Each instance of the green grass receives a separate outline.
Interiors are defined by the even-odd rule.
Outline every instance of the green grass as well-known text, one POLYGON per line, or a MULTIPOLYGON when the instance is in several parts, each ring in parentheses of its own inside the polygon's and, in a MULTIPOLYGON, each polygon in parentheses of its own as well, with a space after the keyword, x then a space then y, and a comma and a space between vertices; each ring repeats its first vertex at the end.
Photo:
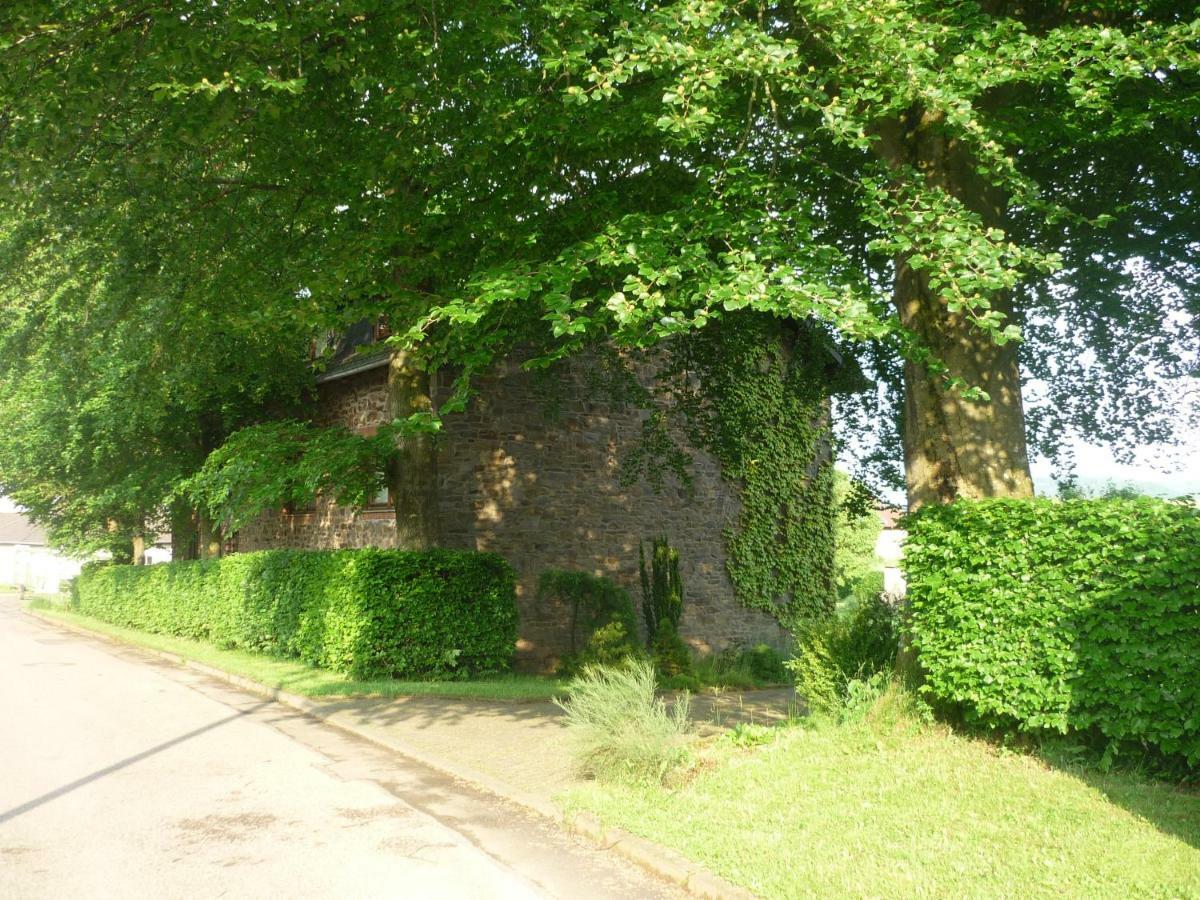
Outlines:
POLYGON ((339 674, 312 667, 296 660, 283 659, 239 650, 224 650, 207 643, 166 635, 154 634, 117 626, 75 612, 43 599, 31 602, 29 606, 41 613, 91 630, 130 644, 170 653, 259 682, 270 687, 309 697, 366 696, 412 696, 416 695, 499 700, 548 700, 565 694, 565 681, 549 677, 513 674, 465 681, 409 681, 389 680, 355 681, 339 674))
POLYGON ((1054 769, 1036 757, 1004 752, 993 746, 900 715, 869 722, 784 728, 767 745, 741 750, 732 739, 719 740, 703 752, 692 776, 677 788, 595 784, 567 795, 570 808, 591 810, 605 821, 675 848, 735 882, 765 897, 957 896, 966 897, 1200 897, 1200 794, 1128 775, 1054 769))

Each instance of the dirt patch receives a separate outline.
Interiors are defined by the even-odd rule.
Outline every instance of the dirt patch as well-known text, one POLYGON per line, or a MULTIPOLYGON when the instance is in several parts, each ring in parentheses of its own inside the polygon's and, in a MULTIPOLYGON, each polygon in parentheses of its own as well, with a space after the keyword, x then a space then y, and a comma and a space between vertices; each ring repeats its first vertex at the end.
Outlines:
POLYGON ((188 840, 201 842, 214 840, 233 841, 243 840, 276 822, 276 816, 260 813, 245 813, 238 815, 212 815, 199 818, 181 819, 176 824, 176 828, 185 834, 188 840))

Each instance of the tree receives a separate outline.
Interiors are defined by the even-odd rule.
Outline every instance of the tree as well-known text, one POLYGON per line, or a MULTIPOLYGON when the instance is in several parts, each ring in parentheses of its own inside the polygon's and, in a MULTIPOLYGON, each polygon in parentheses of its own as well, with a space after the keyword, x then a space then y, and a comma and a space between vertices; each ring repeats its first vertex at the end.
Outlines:
POLYGON ((186 292, 174 291, 153 272, 131 273, 132 260, 116 240, 103 242, 53 232, 42 220, 0 226, 0 255, 7 275, 0 286, 0 490, 28 510, 34 520, 47 525, 52 542, 79 555, 107 549, 118 559, 137 558, 148 536, 169 528, 174 534, 176 555, 186 559, 197 523, 192 508, 173 499, 175 482, 194 471, 231 431, 265 413, 299 407, 308 375, 303 350, 294 334, 261 321, 244 321, 234 306, 189 311, 186 292))
MULTIPOLYGON (((661 97, 659 168, 686 166, 706 183, 665 216, 612 218, 598 240, 555 262, 594 275, 603 268, 617 291, 597 304, 557 290, 547 305, 562 334, 586 333, 594 328, 667 334, 743 308, 824 319, 851 337, 883 340, 904 357, 903 441, 910 506, 962 497, 1031 494, 1017 345, 1022 325, 1035 340, 1022 345, 1027 369, 1050 382, 1059 407, 1041 411, 1037 441, 1050 449, 1063 424, 1088 426, 1107 435, 1166 435, 1170 412, 1197 408, 1162 400, 1160 384, 1119 357, 1089 366, 1084 360, 1092 348, 1130 348, 1145 368, 1166 379, 1188 375, 1198 343, 1183 317, 1195 315, 1195 244, 1197 20, 1174 3, 952 4, 893 2, 861 8, 841 3, 755 4, 696 1, 656 7, 560 4, 574 18, 552 59, 576 81, 566 89, 579 103, 603 107, 613 127, 636 129, 645 118, 645 96, 661 97), (1086 407, 1100 394, 1127 400, 1103 405, 1110 420, 1101 423, 1086 407), (1065 259, 1071 261, 1070 283, 1055 278, 1065 259), (1091 342, 1075 342, 1070 331, 1082 325, 1091 342)), ((458 307, 438 313, 456 322, 458 307)))
POLYGON ((1184 376, 1197 347, 1195 283, 1197 21, 1174 2, 948 3, 894 0, 863 6, 828 0, 776 3, 691 0, 655 5, 567 0, 517 6, 485 0, 444 10, 379 1, 199 5, 180 11, 101 0, 57 5, 17 0, 0 12, 4 207, 148 249, 156 277, 184 287, 196 322, 222 302, 304 331, 383 313, 395 324, 397 349, 419 355, 419 372, 450 364, 461 374, 443 414, 462 407, 473 375, 520 346, 538 366, 604 341, 641 348, 753 312, 818 323, 835 351, 856 354, 884 380, 903 372, 905 400, 900 412, 910 503, 1029 491, 1026 436, 1048 451, 1069 426, 1109 437, 1169 437, 1179 395, 1161 391, 1161 379, 1184 376), (1021 367, 1051 395, 1027 424, 1021 396, 1021 367))

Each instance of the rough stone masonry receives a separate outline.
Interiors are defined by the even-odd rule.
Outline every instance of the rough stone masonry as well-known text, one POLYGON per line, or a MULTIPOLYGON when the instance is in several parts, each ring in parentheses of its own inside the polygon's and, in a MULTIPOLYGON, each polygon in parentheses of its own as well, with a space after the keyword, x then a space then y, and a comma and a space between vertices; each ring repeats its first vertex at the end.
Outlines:
MULTIPOLYGON (((465 413, 445 418, 438 457, 442 544, 447 547, 496 552, 508 559, 517 571, 520 623, 516 662, 523 669, 550 669, 569 646, 569 620, 565 606, 538 602, 536 580, 545 569, 561 568, 608 576, 626 588, 639 606, 638 543, 664 533, 679 551, 685 599, 680 635, 699 652, 763 643, 782 646, 788 636, 770 615, 740 605, 726 572, 723 532, 739 515, 737 487, 723 480, 713 457, 695 450, 692 491, 669 482, 660 493, 643 483, 622 487, 619 476, 621 453, 640 438, 644 412, 591 398, 580 373, 567 374, 552 418, 528 373, 510 362, 478 382, 478 393, 465 413)), ((313 510, 267 514, 237 535, 238 549, 394 546, 394 517, 390 506, 359 511, 319 502, 313 510)), ((371 434, 386 419, 386 367, 344 373, 328 372, 320 386, 317 422, 371 434)), ((449 390, 445 378, 438 393, 449 390)))

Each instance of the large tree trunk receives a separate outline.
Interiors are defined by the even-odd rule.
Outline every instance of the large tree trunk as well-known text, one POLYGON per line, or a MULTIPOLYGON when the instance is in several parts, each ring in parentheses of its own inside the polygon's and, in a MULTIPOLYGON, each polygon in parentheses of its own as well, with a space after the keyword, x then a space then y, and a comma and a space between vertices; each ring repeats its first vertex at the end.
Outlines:
POLYGON ((199 538, 195 511, 181 505, 172 508, 170 522, 171 527, 172 561, 196 560, 199 555, 199 538))
POLYGON ((132 564, 136 566, 145 565, 145 560, 146 540, 144 534, 139 533, 134 535, 131 540, 132 547, 131 558, 132 564))
MULTIPOLYGON (((389 481, 396 517, 396 547, 405 550, 419 550, 437 546, 440 538, 437 451, 434 435, 426 432, 398 436, 389 476, 389 481)), ((416 413, 429 412, 433 409, 431 376, 408 352, 395 351, 390 358, 387 383, 388 413, 391 420, 403 420, 416 413)))
POLYGON ((218 528, 205 514, 201 513, 198 519, 198 550, 200 559, 214 559, 221 557, 222 547, 220 533, 218 528))
MULTIPOLYGON (((946 365, 950 373, 987 392, 990 402, 966 401, 959 391, 947 389, 939 376, 930 373, 923 364, 910 360, 904 365, 905 393, 903 436, 909 509, 966 498, 1033 495, 1028 459, 1016 344, 998 345, 963 317, 952 312, 930 288, 926 273, 912 269, 905 258, 897 259, 894 301, 902 324, 916 334, 936 358, 946 365)), ((931 185, 945 190, 982 217, 988 228, 1005 226, 1006 197, 976 174, 973 157, 956 140, 947 138, 937 115, 915 113, 908 118, 880 126, 880 153, 894 166, 915 166, 931 185)), ((992 297, 993 307, 1009 313, 1012 307, 1008 297, 992 297)))

